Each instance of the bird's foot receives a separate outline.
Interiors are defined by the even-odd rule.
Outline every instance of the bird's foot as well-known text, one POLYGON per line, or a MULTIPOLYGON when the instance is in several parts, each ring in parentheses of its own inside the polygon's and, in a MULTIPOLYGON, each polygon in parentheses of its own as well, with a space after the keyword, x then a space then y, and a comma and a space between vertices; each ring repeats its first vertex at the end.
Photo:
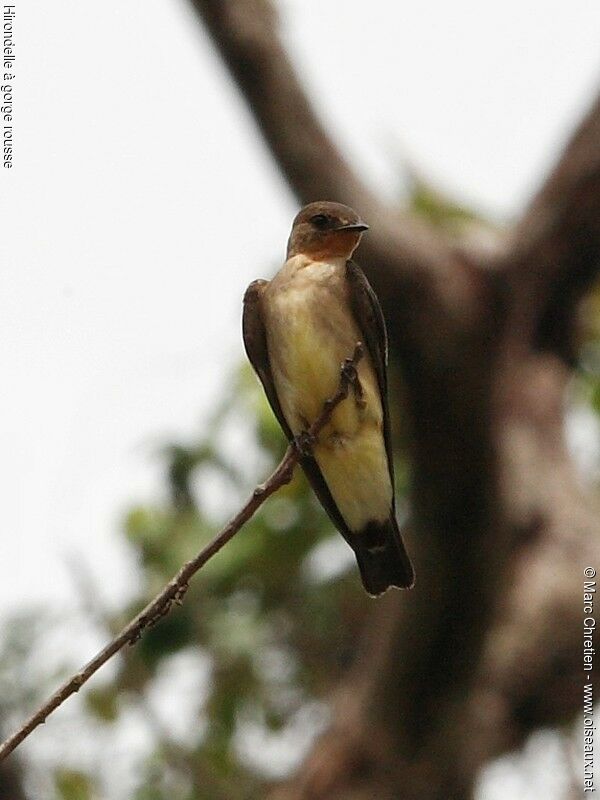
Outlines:
POLYGON ((341 376, 347 394, 351 387, 355 397, 356 405, 361 409, 366 407, 366 402, 364 398, 364 391, 358 373, 356 364, 363 354, 363 348, 361 343, 357 343, 353 357, 344 359, 341 369, 341 376))
POLYGON ((294 437, 293 444, 300 457, 310 457, 313 453, 313 449, 316 439, 309 431, 305 430, 294 437))

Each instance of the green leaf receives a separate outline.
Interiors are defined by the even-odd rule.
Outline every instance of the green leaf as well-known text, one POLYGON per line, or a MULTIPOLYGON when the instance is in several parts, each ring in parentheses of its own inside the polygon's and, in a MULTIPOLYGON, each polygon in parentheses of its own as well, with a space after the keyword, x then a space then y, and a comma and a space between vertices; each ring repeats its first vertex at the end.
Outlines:
POLYGON ((54 779, 56 791, 60 800, 91 800, 93 793, 92 785, 89 777, 81 772, 62 768, 57 771, 54 779))
POLYGON ((116 720, 118 715, 118 698, 117 689, 113 686, 90 690, 85 696, 85 703, 89 711, 98 719, 105 722, 112 722, 116 720))

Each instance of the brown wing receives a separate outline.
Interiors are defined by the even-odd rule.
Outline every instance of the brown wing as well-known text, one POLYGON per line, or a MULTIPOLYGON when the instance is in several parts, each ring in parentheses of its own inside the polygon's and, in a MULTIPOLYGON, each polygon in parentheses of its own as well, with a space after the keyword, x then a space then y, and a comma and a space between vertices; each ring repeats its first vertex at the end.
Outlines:
MULTIPOLYGON (((267 338, 262 313, 262 293, 269 281, 263 280, 255 280, 249 286, 244 296, 244 303, 242 325, 244 343, 247 355, 264 388, 268 401, 288 440, 292 442, 294 438, 281 409, 272 375, 269 358, 267 338)), ((349 542, 352 535, 336 505, 315 459, 310 456, 302 456, 300 463, 315 493, 335 526, 349 542)))
POLYGON ((389 410, 387 394, 387 379, 388 345, 387 334, 384 317, 377 297, 361 268, 351 260, 346 263, 346 280, 348 288, 351 308, 369 354, 377 377, 381 398, 383 414, 383 433, 392 486, 394 486, 394 477, 389 410))
POLYGON ((262 315, 262 293, 268 284, 267 280, 255 280, 248 287, 244 296, 242 327, 244 344, 247 355, 262 384, 271 407, 288 440, 292 440, 293 436, 281 409, 272 376, 268 352, 266 333, 262 315))

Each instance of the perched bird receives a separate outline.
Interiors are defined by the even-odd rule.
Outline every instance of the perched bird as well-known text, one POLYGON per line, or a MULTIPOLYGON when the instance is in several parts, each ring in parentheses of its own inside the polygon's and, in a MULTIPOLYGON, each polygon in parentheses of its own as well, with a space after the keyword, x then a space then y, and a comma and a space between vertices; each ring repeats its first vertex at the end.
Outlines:
POLYGON ((383 316, 376 296, 361 269, 350 258, 368 227, 353 209, 341 204, 323 201, 306 205, 295 217, 287 248, 287 259, 272 281, 258 280, 251 283, 244 296, 243 333, 247 355, 260 379, 275 414, 289 441, 298 440, 321 413, 325 402, 338 391, 342 361, 351 357, 358 342, 363 343, 364 356, 356 365, 359 391, 350 393, 334 410, 331 417, 310 448, 303 451, 299 461, 314 491, 333 522, 354 551, 366 592, 377 596, 391 586, 409 588, 414 582, 414 570, 402 542, 395 515, 394 483, 387 392, 387 337, 383 316))

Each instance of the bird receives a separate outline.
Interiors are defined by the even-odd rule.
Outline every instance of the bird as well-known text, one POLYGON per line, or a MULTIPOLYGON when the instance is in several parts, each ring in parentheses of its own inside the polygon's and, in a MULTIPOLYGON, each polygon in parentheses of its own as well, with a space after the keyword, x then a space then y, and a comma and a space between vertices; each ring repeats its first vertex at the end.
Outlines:
POLYGON ((341 365, 351 357, 358 343, 365 353, 356 366, 357 388, 335 407, 327 423, 310 444, 299 448, 299 463, 325 511, 354 552, 364 588, 371 596, 378 596, 390 587, 409 588, 414 584, 414 570, 401 537, 395 513, 394 475, 387 389, 388 344, 385 322, 376 294, 352 256, 368 226, 351 207, 330 201, 317 201, 303 207, 293 221, 284 264, 270 281, 259 279, 252 282, 244 294, 242 327, 245 350, 275 415, 290 444, 301 440, 339 386, 341 365))

